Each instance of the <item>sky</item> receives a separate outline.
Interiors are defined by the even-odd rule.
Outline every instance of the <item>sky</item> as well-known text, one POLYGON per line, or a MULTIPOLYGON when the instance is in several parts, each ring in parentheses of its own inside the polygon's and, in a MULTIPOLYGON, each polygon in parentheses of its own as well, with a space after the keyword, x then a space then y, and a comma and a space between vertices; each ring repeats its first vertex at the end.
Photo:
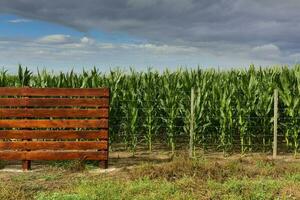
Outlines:
POLYGON ((293 65, 299 63, 300 59, 300 0, 294 0, 153 0, 33 0, 0 0, 0 67, 13 71, 21 64, 31 69, 44 68, 56 71, 97 67, 104 71, 117 67, 126 69, 130 67, 140 70, 144 70, 150 67, 160 70, 165 68, 174 69, 180 67, 229 68, 246 67, 252 64, 259 66, 282 65, 293 65))

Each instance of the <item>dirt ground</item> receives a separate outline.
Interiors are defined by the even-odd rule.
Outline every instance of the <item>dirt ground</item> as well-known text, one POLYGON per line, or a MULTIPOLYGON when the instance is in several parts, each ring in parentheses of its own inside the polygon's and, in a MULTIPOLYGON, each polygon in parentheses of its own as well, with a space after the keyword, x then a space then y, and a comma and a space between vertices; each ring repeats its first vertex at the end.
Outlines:
MULTIPOLYGON (((98 172, 108 172, 112 171, 116 169, 129 168, 133 168, 141 165, 148 164, 160 164, 167 163, 173 160, 172 152, 164 149, 160 150, 155 150, 151 152, 141 149, 134 153, 127 151, 120 150, 118 151, 114 151, 109 153, 109 170, 103 170, 99 169, 98 172)), ((211 152, 203 154, 202 152, 198 152, 197 157, 199 159, 206 159, 212 162, 214 161, 219 163, 237 160, 240 159, 249 160, 266 159, 271 160, 276 160, 278 162, 290 162, 294 163, 296 162, 300 162, 300 158, 299 156, 295 158, 292 154, 283 154, 279 155, 274 159, 270 153, 250 153, 242 155, 237 153, 229 155, 225 155, 221 152, 211 152)), ((8 161, 6 167, 0 170, 0 176, 4 172, 22 172, 21 167, 21 161, 8 161)), ((42 171, 47 167, 49 162, 41 161, 32 161, 32 168, 31 172, 36 171, 42 171)), ((188 157, 187 151, 179 150, 175 152, 175 156, 184 158, 188 157)))

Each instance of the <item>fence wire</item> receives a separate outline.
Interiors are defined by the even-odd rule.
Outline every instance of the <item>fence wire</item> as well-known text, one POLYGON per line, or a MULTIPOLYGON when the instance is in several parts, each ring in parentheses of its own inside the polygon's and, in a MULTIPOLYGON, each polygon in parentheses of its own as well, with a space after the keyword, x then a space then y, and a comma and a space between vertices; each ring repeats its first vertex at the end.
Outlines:
MULTIPOLYGON (((207 104, 199 110, 200 105, 197 105, 197 101, 190 98, 191 91, 185 90, 178 93, 188 95, 177 101, 159 98, 150 100, 140 99, 124 100, 116 99, 110 109, 111 114, 110 119, 110 132, 113 143, 123 143, 129 146, 144 145, 148 145, 154 142, 171 146, 173 145, 189 148, 191 137, 191 123, 193 124, 193 142, 195 147, 227 150, 230 149, 255 149, 259 151, 271 150, 273 145, 274 129, 274 114, 273 99, 269 99, 268 103, 273 105, 270 107, 265 107, 269 110, 260 109, 259 111, 255 105, 259 102, 245 103, 241 104, 231 103, 228 107, 224 108, 222 104, 213 105, 207 104), (195 111, 193 123, 191 120, 191 101, 195 101, 195 111), (248 105, 250 109, 245 109, 248 105)), ((290 134, 291 125, 300 133, 300 125, 295 124, 295 120, 300 123, 300 112, 293 116, 289 115, 290 109, 280 102, 277 108, 278 132, 278 147, 287 151, 293 151, 300 142, 300 136, 290 134)), ((244 99, 244 93, 234 93, 238 99, 244 99)), ((194 98, 197 99, 197 91, 194 98)))

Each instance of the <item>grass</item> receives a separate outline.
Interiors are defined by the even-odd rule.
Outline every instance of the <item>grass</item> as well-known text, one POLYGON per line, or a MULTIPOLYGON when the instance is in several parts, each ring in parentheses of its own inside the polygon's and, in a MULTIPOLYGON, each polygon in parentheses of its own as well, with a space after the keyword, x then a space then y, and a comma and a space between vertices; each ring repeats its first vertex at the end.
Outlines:
POLYGON ((77 185, 70 191, 49 193, 42 193, 37 196, 37 199, 42 200, 50 200, 54 199, 61 200, 74 199, 87 200, 108 199, 112 200, 127 199, 147 199, 151 200, 162 199, 192 199, 192 195, 184 193, 183 189, 178 186, 171 183, 165 180, 151 180, 147 178, 143 178, 132 181, 127 182, 123 180, 119 181, 115 180, 99 181, 85 181, 81 182, 77 185))
POLYGON ((281 196, 277 194, 280 192, 280 188, 283 187, 283 181, 281 181, 270 179, 256 179, 252 180, 248 178, 242 179, 230 179, 222 183, 214 181, 215 180, 208 181, 208 187, 211 192, 211 199, 218 199, 220 198, 225 199, 233 199, 237 200, 248 199, 263 199, 265 200, 270 199, 275 199, 281 196))
POLYGON ((241 158, 239 157, 219 159, 205 158, 192 160, 188 160, 185 156, 176 157, 171 161, 165 163, 157 164, 146 163, 132 168, 124 168, 120 171, 117 171, 106 174, 100 174, 89 170, 79 171, 71 171, 63 167, 46 166, 42 170, 31 173, 27 173, 17 174, 0 172, 0 199, 9 199, 67 200, 79 199, 82 200, 89 199, 93 200, 118 199, 300 199, 300 162, 296 160, 289 161, 281 160, 272 160, 265 157, 254 156, 241 158))
MULTIPOLYGON (((81 172, 86 170, 87 166, 84 161, 80 160, 68 160, 64 161, 54 161, 49 163, 51 166, 56 167, 67 170, 73 172, 81 172)), ((90 166, 89 164, 88 166, 90 166)))
POLYGON ((15 185, 11 182, 7 183, 8 182, 1 181, 0 184, 0 199, 26 199, 26 195, 24 191, 23 190, 19 184, 15 185))

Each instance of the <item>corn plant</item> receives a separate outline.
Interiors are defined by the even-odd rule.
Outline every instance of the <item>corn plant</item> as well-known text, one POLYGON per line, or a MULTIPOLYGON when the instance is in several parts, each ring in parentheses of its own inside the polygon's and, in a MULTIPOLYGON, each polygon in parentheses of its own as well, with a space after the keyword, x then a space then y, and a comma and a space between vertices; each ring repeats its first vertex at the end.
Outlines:
POLYGON ((83 88, 95 88, 103 86, 104 82, 104 78, 99 70, 94 67, 93 69, 89 71, 83 70, 82 74, 79 75, 79 79, 81 83, 82 83, 80 87, 83 88))
POLYGON ((285 126, 286 126, 285 138, 288 147, 293 147, 295 157, 297 154, 299 143, 298 139, 299 137, 299 119, 298 115, 299 111, 299 105, 300 101, 299 96, 300 89, 299 85, 300 77, 299 68, 292 72, 285 70, 284 72, 280 78, 281 85, 281 89, 280 91, 279 89, 280 97, 284 103, 285 107, 285 113, 289 118, 286 122, 285 126), (292 138, 292 142, 290 142, 290 138, 292 138))
POLYGON ((272 81, 276 75, 276 71, 271 71, 269 72, 260 68, 258 76, 258 80, 259 84, 258 88, 259 92, 259 97, 257 101, 255 112, 256 116, 257 116, 256 120, 252 120, 260 127, 257 129, 262 136, 262 144, 263 152, 265 152, 266 148, 266 146, 270 146, 272 143, 270 135, 271 135, 272 127, 270 123, 272 122, 270 114, 272 109, 273 103, 273 91, 275 87, 275 85, 272 81))
POLYGON ((118 136, 122 135, 122 130, 120 124, 122 123, 122 119, 123 115, 121 113, 122 110, 120 109, 123 102, 121 102, 123 96, 122 95, 122 89, 124 81, 125 78, 123 74, 120 70, 115 70, 117 71, 111 71, 108 76, 103 76, 104 82, 103 84, 107 87, 111 88, 110 89, 110 113, 109 111, 110 119, 110 142, 113 142, 119 140, 118 136))
POLYGON ((140 96, 140 91, 138 86, 141 84, 139 74, 133 70, 131 70, 131 74, 130 78, 126 80, 124 93, 125 92, 124 96, 126 100, 126 101, 123 102, 125 106, 122 106, 123 110, 123 112, 125 115, 125 120, 123 124, 127 133, 127 137, 126 142, 129 143, 130 150, 134 153, 135 153, 138 142, 138 116, 139 112, 140 96))
POLYGON ((55 78, 56 77, 52 75, 54 74, 49 73, 46 69, 41 70, 43 71, 38 70, 36 76, 32 77, 34 83, 33 86, 36 87, 46 88, 47 87, 54 87, 56 86, 55 81, 56 83, 55 78))
POLYGON ((258 98, 259 92, 257 89, 258 82, 256 76, 255 71, 253 66, 251 66, 248 72, 248 73, 244 72, 240 72, 238 77, 239 79, 237 83, 236 83, 238 88, 237 93, 238 98, 236 103, 237 107, 237 111, 238 125, 240 137, 241 151, 244 154, 246 150, 251 150, 253 133, 250 130, 256 127, 251 127, 251 121, 252 115, 255 109, 257 100, 258 98))
POLYGON ((160 99, 160 103, 161 109, 163 112, 163 121, 165 126, 166 134, 168 139, 168 143, 171 147, 172 154, 174 154, 175 148, 175 138, 178 133, 178 119, 183 109, 182 106, 181 83, 179 82, 180 74, 179 72, 175 72, 171 73, 168 70, 164 72, 164 76, 166 76, 166 78, 162 78, 161 81, 162 89, 160 99))
POLYGON ((3 87, 7 86, 8 83, 7 80, 8 82, 7 77, 7 70, 3 69, 0 71, 0 86, 3 87))
POLYGON ((20 65, 19 64, 18 73, 18 80, 19 81, 15 82, 15 86, 17 86, 21 87, 28 86, 30 85, 30 81, 32 74, 33 73, 29 71, 27 67, 25 67, 25 69, 20 65))
POLYGON ((158 81, 159 74, 156 72, 152 72, 149 68, 148 72, 143 75, 141 83, 142 83, 143 94, 142 95, 143 109, 145 121, 144 119, 143 127, 145 128, 145 139, 148 145, 148 148, 150 152, 152 151, 152 147, 154 138, 156 135, 160 127, 159 123, 159 119, 160 119, 158 115, 159 113, 157 109, 159 105, 158 106, 159 101, 157 100, 158 96, 158 93, 159 89, 158 84, 152 84, 158 81))
MULTIPOLYGON (((232 101, 233 90, 226 87, 227 88, 222 88, 222 92, 220 96, 219 110, 220 112, 219 116, 220 124, 220 130, 219 128, 220 134, 220 143, 222 147, 223 151, 223 154, 231 148, 232 148, 233 142, 233 135, 232 137, 233 131, 233 122, 232 101)), ((229 85, 230 87, 230 84, 226 84, 229 85)))
MULTIPOLYGON (((195 156, 195 149, 196 145, 201 145, 203 150, 205 150, 205 143, 206 135, 205 135, 207 127, 211 125, 210 119, 208 114, 206 114, 208 104, 209 92, 209 85, 211 84, 211 80, 208 78, 211 76, 210 72, 202 72, 200 69, 195 72, 191 72, 191 77, 187 74, 185 75, 186 79, 184 81, 188 84, 188 80, 195 80, 190 82, 188 86, 185 90, 187 91, 189 87, 193 87, 195 95, 193 106, 194 104, 194 112, 193 121, 191 122, 192 117, 191 114, 192 114, 190 109, 187 109, 185 113, 185 121, 184 132, 188 135, 190 131, 190 124, 193 123, 194 131, 192 140, 194 141, 193 152, 193 156, 195 156)), ((188 98, 186 103, 191 104, 192 99, 188 98)), ((188 108, 188 104, 186 107, 188 108)), ((192 94, 188 95, 189 96, 192 94)))

